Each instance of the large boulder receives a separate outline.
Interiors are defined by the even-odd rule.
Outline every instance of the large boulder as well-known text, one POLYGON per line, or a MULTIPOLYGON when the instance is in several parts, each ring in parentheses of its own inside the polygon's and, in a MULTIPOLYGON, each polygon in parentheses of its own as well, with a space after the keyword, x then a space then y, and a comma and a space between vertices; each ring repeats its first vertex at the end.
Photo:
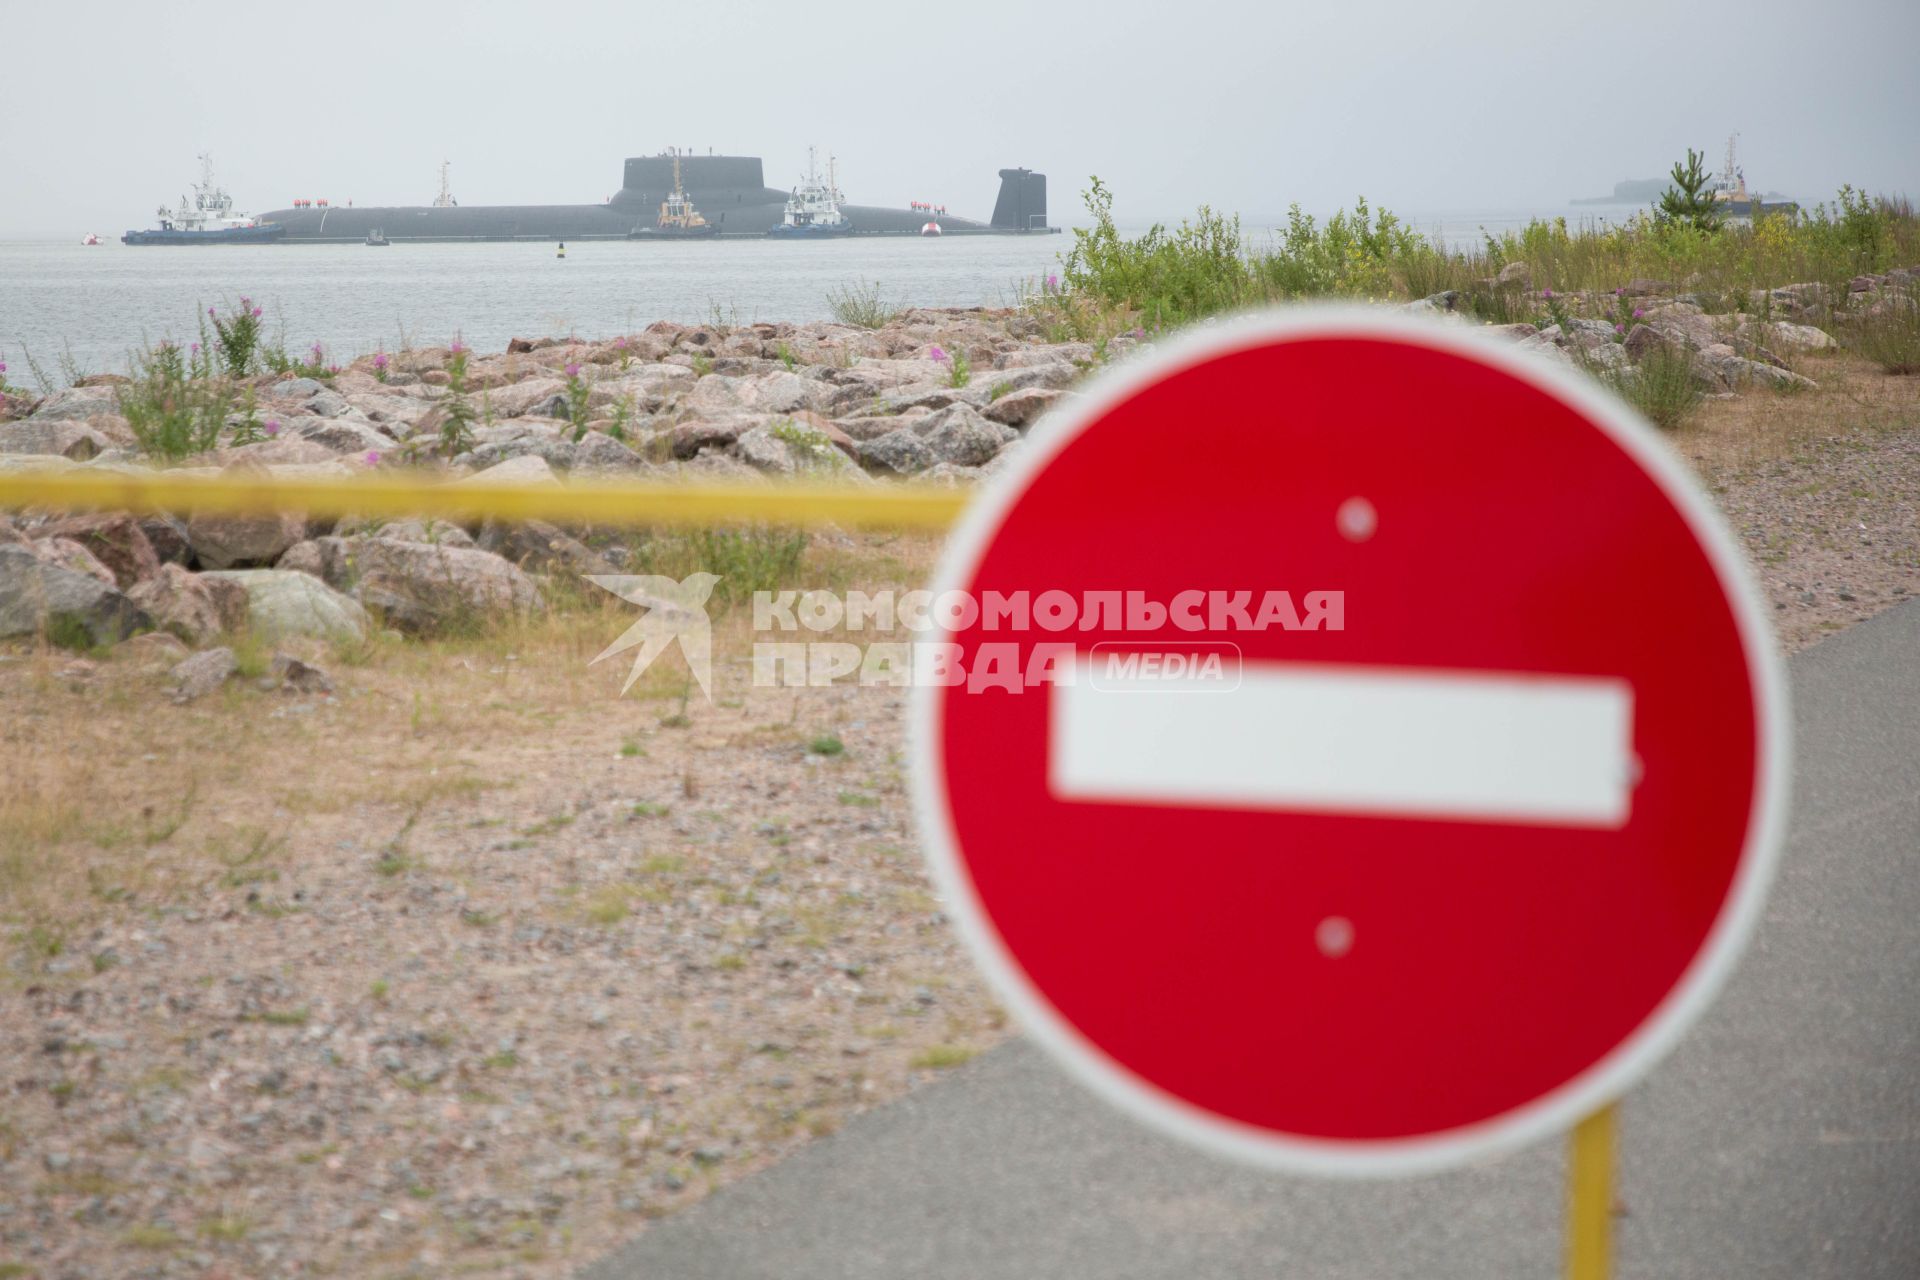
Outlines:
POLYGON ((546 459, 536 454, 528 454, 511 458, 494 464, 454 483, 452 487, 465 487, 501 485, 553 488, 560 488, 560 482, 546 459))
POLYGON ((110 645, 152 625, 152 619, 120 591, 92 575, 46 563, 26 546, 0 544, 0 638, 44 634, 63 644, 110 645))
POLYGON ((899 428, 884 435, 859 443, 860 461, 868 470, 904 475, 922 472, 941 460, 923 436, 911 428, 899 428))
POLYGON ((110 587, 120 586, 112 571, 108 568, 84 546, 70 539, 58 537, 36 539, 25 545, 45 564, 90 576, 110 587))
POLYGON ((55 392, 39 403, 31 417, 37 422, 72 421, 83 422, 93 417, 117 413, 116 389, 111 386, 71 387, 55 392))
POLYGON ((167 563, 128 592, 129 598, 151 616, 157 626, 191 644, 200 644, 221 634, 238 631, 248 623, 250 608, 249 594, 241 584, 218 574, 193 574, 176 564, 167 563))
MULTIPOLYGON (((567 386, 563 379, 548 377, 534 378, 486 391, 485 402, 496 416, 503 419, 526 416, 556 395, 564 395, 567 386)), ((474 408, 481 409, 481 402, 475 399, 474 408)))
POLYGON ((524 457, 536 457, 555 467, 566 468, 572 466, 575 450, 565 432, 551 421, 520 419, 474 430, 474 446, 457 460, 482 471, 503 461, 524 457))
POLYGON ((839 441, 851 442, 841 433, 832 433, 810 424, 784 419, 743 432, 734 442, 731 452, 742 461, 764 473, 789 476, 799 475, 865 480, 865 475, 843 449, 839 441))
POLYGON ((160 572, 160 560, 138 520, 124 513, 101 514, 96 513, 70 516, 59 520, 41 531, 48 536, 66 538, 80 544, 112 572, 116 585, 124 591, 160 572))
POLYGON ((624 471, 637 469, 646 465, 643 459, 629 446, 599 431, 589 431, 573 445, 572 469, 575 473, 597 471, 624 471))
POLYGON ((388 623, 408 632, 425 633, 468 628, 502 615, 535 612, 545 607, 541 593, 525 572, 499 555, 474 549, 374 540, 362 540, 354 550, 355 594, 364 605, 379 612, 388 623))
MULTIPOLYGON (((463 547, 475 546, 475 539, 460 525, 432 518, 410 518, 384 524, 374 531, 373 537, 394 541, 463 547)), ((281 563, 283 567, 298 567, 285 565, 288 557, 283 556, 281 563)), ((297 547, 289 550, 288 556, 292 556, 297 547)))
POLYGON ((600 555, 558 527, 542 521, 499 522, 490 520, 482 528, 477 544, 480 549, 497 555, 527 570, 544 573, 603 574, 615 572, 615 568, 600 555))
POLYGON ((756 420, 750 418, 732 417, 718 420, 704 419, 684 422, 674 426, 668 434, 671 453, 675 459, 688 460, 706 450, 731 446, 738 437, 756 425, 756 420))
POLYGON ((744 380, 738 387, 742 399, 756 411, 775 414, 789 414, 813 407, 820 385, 791 372, 779 371, 744 380))
POLYGON ((301 439, 318 445, 335 454, 364 454, 368 452, 384 453, 396 447, 398 442, 390 435, 355 417, 337 416, 308 420, 300 425, 299 431, 301 439))
POLYGON ((210 572, 202 577, 238 583, 247 593, 249 630, 271 642, 295 636, 356 640, 365 638, 369 624, 365 609, 357 602, 309 574, 275 568, 210 572))
POLYGON ((201 565, 214 570, 268 565, 305 536, 306 520, 301 513, 275 512, 258 515, 195 514, 187 524, 187 540, 201 565))
POLYGON ((993 422, 1023 430, 1068 394, 1060 390, 1038 387, 1029 387, 1008 393, 989 403, 984 411, 984 416, 993 422))
POLYGON ((114 443, 105 433, 84 421, 65 419, 44 419, 38 415, 23 421, 0 423, 0 453, 57 456, 76 461, 85 461, 113 447, 114 443))
POLYGON ((1006 442, 1018 437, 1018 432, 1007 426, 989 421, 969 405, 960 403, 937 412, 917 429, 938 461, 951 462, 960 466, 979 466, 992 458, 1006 442))
MULTIPOLYGON (((381 613, 390 625, 417 634, 462 628, 501 614, 535 612, 545 606, 539 590, 526 573, 501 555, 474 547, 401 541, 379 537, 328 537, 302 542, 281 559, 280 569, 311 577, 381 613)), ((529 539, 521 548, 532 552, 537 541, 529 539)), ((508 541, 496 533, 495 545, 505 547, 508 541)), ((607 571, 594 560, 596 573, 607 571)))

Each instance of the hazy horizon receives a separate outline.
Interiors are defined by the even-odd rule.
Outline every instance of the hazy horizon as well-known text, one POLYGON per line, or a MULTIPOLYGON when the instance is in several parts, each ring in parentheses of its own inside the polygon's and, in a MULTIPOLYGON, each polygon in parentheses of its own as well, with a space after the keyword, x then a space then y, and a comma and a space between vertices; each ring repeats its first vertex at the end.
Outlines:
POLYGON ((0 169, 14 198, 0 204, 0 238, 67 238, 147 226, 196 179, 203 149, 242 210, 258 213, 304 197, 365 205, 429 203, 446 159, 461 203, 598 203, 619 187, 621 160, 674 145, 764 158, 768 184, 787 187, 804 167, 809 143, 839 156, 841 184, 853 202, 896 206, 923 199, 975 218, 990 213, 1000 167, 1022 165, 1048 174, 1051 221, 1074 222, 1090 173, 1107 181, 1124 222, 1183 217, 1201 203, 1267 220, 1294 203, 1320 211, 1368 200, 1407 213, 1547 207, 1609 192, 1616 180, 1659 176, 1691 145, 1717 169, 1730 132, 1752 187, 1816 203, 1845 183, 1876 193, 1920 195, 1920 148, 1907 136, 1920 112, 1920 78, 1911 73, 1920 9, 1879 0, 1807 8, 1770 1, 1669 8, 1640 0, 1555 14, 1508 2, 1437 7, 1398 0, 1330 11, 1205 2, 1182 7, 1178 23, 1138 0, 1040 11, 984 0, 956 18, 913 7, 851 0, 824 23, 819 10, 745 4, 701 11, 698 25, 602 0, 578 0, 562 14, 488 2, 466 5, 458 19, 346 1, 316 17, 186 1, 166 7, 113 1, 91 7, 80 46, 71 8, 12 4, 0 19, 12 57, 0 100, 0 169))

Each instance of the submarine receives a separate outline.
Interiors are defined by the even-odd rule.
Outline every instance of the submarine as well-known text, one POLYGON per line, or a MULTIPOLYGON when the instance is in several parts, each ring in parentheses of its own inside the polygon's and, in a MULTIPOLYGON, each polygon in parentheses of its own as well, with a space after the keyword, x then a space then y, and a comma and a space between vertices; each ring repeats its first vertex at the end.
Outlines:
MULTIPOLYGON (((722 238, 762 238, 782 221, 793 193, 766 185, 761 157, 664 153, 625 159, 621 189, 600 205, 462 205, 454 201, 443 178, 440 197, 432 205, 406 207, 344 206, 306 201, 258 215, 258 220, 285 229, 279 243, 359 243, 377 231, 391 243, 541 240, 653 240, 660 206, 675 192, 676 162, 683 194, 722 238)), ((999 170, 1000 187, 993 213, 987 222, 919 209, 846 204, 840 207, 853 236, 919 236, 933 223, 943 235, 1013 235, 1058 233, 1059 228, 1047 226, 1046 176, 1021 167, 999 170)))

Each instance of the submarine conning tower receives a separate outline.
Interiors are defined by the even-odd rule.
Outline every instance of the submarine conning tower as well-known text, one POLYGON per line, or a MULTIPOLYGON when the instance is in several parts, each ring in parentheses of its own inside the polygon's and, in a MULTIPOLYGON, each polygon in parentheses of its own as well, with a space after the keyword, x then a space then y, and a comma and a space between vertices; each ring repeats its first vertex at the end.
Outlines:
POLYGON ((1022 168, 1000 170, 1001 187, 989 225, 998 229, 1047 230, 1046 175, 1022 168))
MULTIPOLYGON (((682 154, 679 158, 681 182, 697 206, 703 194, 724 195, 729 204, 744 193, 758 199, 785 198, 784 192, 772 192, 766 186, 761 157, 682 154)), ((615 206, 633 204, 652 207, 674 188, 674 157, 670 152, 656 155, 630 158, 625 160, 622 188, 612 201, 615 206)))

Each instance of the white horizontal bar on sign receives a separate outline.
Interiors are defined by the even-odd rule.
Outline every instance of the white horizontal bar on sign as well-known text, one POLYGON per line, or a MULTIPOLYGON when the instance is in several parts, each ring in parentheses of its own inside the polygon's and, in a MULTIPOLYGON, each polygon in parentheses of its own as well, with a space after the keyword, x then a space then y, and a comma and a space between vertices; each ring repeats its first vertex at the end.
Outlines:
POLYGON ((1627 822, 1637 767, 1632 750, 1632 689, 1625 681, 1605 678, 1248 661, 1235 688, 1189 673, 1171 677, 1139 674, 1147 667, 1092 669, 1097 655, 1083 653, 1076 681, 1050 686, 1049 787, 1059 800, 1320 812, 1614 828, 1627 822))

